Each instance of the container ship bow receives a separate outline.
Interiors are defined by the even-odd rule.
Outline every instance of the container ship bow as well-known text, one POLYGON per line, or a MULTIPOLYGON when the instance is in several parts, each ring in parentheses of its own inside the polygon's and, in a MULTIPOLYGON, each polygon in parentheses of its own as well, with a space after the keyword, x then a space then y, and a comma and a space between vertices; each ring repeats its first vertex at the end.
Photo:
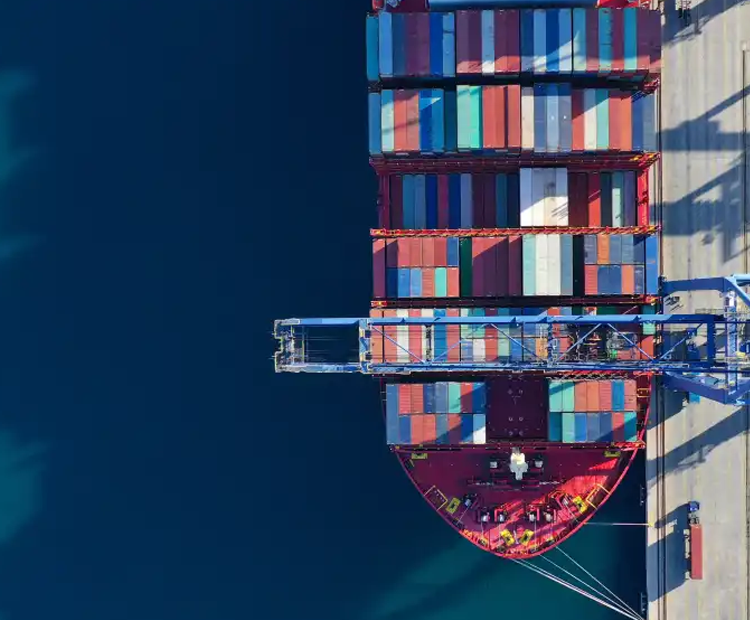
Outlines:
POLYGON ((468 541, 495 555, 523 561, 554 548, 584 525, 615 491, 643 443, 651 399, 652 375, 644 361, 653 360, 658 344, 659 289, 659 215, 649 196, 657 153, 655 101, 660 70, 660 13, 635 4, 562 6, 493 1, 390 1, 375 4, 366 21, 370 162, 378 178, 377 225, 373 230, 373 299, 368 318, 277 321, 279 371, 362 372, 380 377, 387 444, 428 504, 468 541), (317 341, 306 337, 312 327, 349 329, 359 348, 356 360, 341 363, 311 363, 317 341))

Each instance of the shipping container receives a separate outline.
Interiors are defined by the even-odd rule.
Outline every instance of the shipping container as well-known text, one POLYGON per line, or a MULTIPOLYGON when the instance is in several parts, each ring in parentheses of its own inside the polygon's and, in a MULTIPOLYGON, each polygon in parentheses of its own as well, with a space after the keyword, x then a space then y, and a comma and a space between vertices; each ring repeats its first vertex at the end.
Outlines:
POLYGON ((550 411, 548 417, 548 433, 547 437, 550 442, 559 442, 563 441, 563 434, 562 419, 563 413, 559 411, 550 411))

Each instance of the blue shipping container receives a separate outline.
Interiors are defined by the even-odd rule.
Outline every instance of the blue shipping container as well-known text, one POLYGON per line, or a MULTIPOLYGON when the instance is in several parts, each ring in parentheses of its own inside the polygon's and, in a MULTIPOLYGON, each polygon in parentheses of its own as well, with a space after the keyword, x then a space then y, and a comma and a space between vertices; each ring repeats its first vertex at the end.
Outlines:
POLYGON ((472 414, 461 414, 461 443, 472 443, 473 439, 474 423, 472 414))
POLYGON ((381 134, 381 98, 380 93, 368 93, 368 101, 369 151, 371 155, 378 155, 382 153, 381 143, 382 139, 381 134))
POLYGON ((549 9, 544 12, 546 12, 546 49, 547 53, 546 62, 546 71, 553 73, 560 73, 559 26, 559 9, 549 9))
POLYGON ((547 89, 545 84, 535 84, 533 88, 534 97, 533 101, 534 113, 534 150, 538 152, 545 152, 546 142, 547 106, 546 95, 547 89))
POLYGON ((472 399, 473 413, 485 413, 486 407, 486 384, 482 382, 475 382, 472 386, 472 399))
POLYGON ((601 441, 606 442, 613 442, 612 424, 612 412, 601 412, 600 417, 600 431, 601 441))
POLYGON ((525 9, 520 12, 521 36, 521 72, 533 72, 534 50, 534 17, 533 10, 525 9))
MULTIPOLYGON (((400 435, 399 426, 399 416, 396 410, 394 410, 387 408, 386 415, 386 438, 387 444, 392 445, 398 444, 400 435)), ((408 420, 408 416, 401 416, 403 417, 408 420)))
POLYGON ((437 444, 449 444, 448 418, 447 414, 437 414, 436 417, 436 422, 437 444))
POLYGON ((397 76, 402 76, 406 74, 406 45, 405 18, 403 14, 392 14, 392 26, 393 66, 393 73, 397 76))
POLYGON ((393 76, 393 48, 392 25, 392 14, 387 12, 381 12, 378 18, 379 22, 378 45, 379 43, 379 70, 381 75, 385 77, 389 77, 393 76))
POLYGON ((587 432, 587 442, 595 442, 599 441, 601 436, 600 431, 600 414, 597 412, 586 414, 587 418, 586 422, 587 432))
POLYGON ((625 384, 623 380, 614 380, 611 382, 612 388, 612 407, 614 412, 620 412, 625 410, 625 384))
POLYGON ((621 238, 622 260, 622 264, 626 265, 630 265, 634 263, 634 256, 633 235, 622 235, 621 238))
POLYGON ((586 442, 587 438, 587 413, 580 413, 576 412, 574 415, 575 419, 575 442, 586 442))
POLYGON ((399 388, 398 384, 388 384, 386 387, 386 408, 387 412, 394 412, 398 413, 399 405, 399 388))
POLYGON ((408 298, 410 294, 410 268, 398 268, 398 287, 397 296, 403 298, 408 298))
POLYGON ((561 255, 561 295, 573 295, 573 235, 561 235, 560 239, 561 255))
POLYGON ((586 29, 586 9, 580 8, 575 8, 572 10, 573 20, 573 39, 572 43, 573 49, 573 72, 585 72, 587 67, 587 52, 586 29))
POLYGON ((438 413, 436 406, 436 398, 435 383, 427 383, 423 385, 423 390, 424 412, 427 413, 438 413))
POLYGON ((584 235, 584 264, 592 265, 597 264, 597 237, 594 235, 584 235))
POLYGON ((657 295, 659 290, 658 237, 652 235, 645 238, 645 251, 646 255, 645 270, 645 281, 646 294, 651 295, 657 295))
POLYGON ((449 407, 448 386, 446 382, 439 382, 435 384, 436 410, 437 413, 449 413, 449 407))
POLYGON ((367 16, 366 23, 366 61, 367 77, 369 81, 377 81, 379 78, 379 54, 378 33, 379 29, 378 16, 367 16))
POLYGON ((622 236, 616 234, 614 235, 610 235, 609 240, 609 260, 610 264, 617 265, 622 264, 622 236))
POLYGON ((548 441, 561 442, 562 440, 562 413, 558 411, 550 411, 548 419, 548 441))
POLYGON ((411 444, 411 416, 398 416, 399 436, 398 443, 403 444, 411 444))

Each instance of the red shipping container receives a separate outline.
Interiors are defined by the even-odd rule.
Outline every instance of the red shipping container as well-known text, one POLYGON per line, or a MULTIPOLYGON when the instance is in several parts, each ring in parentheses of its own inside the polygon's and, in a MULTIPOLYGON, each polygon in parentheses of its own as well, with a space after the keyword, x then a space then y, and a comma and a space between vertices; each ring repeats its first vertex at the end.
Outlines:
POLYGON ((473 296, 484 296, 486 293, 484 289, 485 278, 484 271, 484 264, 485 260, 484 255, 487 239, 482 237, 474 237, 472 240, 472 292, 473 296))
POLYGON ((585 147, 585 127, 584 104, 584 91, 581 89, 573 89, 571 96, 571 112, 572 138, 571 149, 575 152, 584 151, 585 147))
POLYGON ((650 48, 651 44, 650 38, 647 34, 650 32, 649 19, 649 11, 643 10, 636 11, 637 19, 637 70, 640 72, 648 72, 650 67, 651 59, 651 52, 650 48))
POLYGON ((456 71, 458 75, 469 73, 470 60, 469 59, 470 54, 469 45, 470 40, 468 11, 456 11, 455 17, 456 55, 456 71))
POLYGON ((477 11, 456 11, 456 18, 457 74, 481 74, 481 14, 477 11))
POLYGON ((586 9, 586 40, 588 44, 586 48, 587 59, 586 68, 588 72, 599 72, 599 22, 599 13, 598 9, 586 9))
POLYGON ((435 444, 437 440, 436 419, 436 415, 423 415, 423 442, 426 444, 435 444))
POLYGON ((390 211, 390 181, 388 175, 379 176, 379 194, 378 203, 379 207, 378 211, 379 215, 379 228, 391 228, 390 211))
MULTIPOLYGON (((508 73, 520 73, 521 66, 520 55, 520 12, 516 9, 504 11, 506 18, 504 35, 508 62, 508 73)), ((495 35, 497 38, 497 30, 495 35)), ((520 146, 520 138, 519 140, 519 148, 520 146)))
POLYGON ((649 71, 653 74, 659 74, 661 70, 661 16, 659 11, 648 11, 647 22, 649 25, 647 29, 649 34, 650 48, 650 62, 649 71))
POLYGON ((484 191, 482 185, 482 175, 474 174, 471 179, 472 201, 472 219, 473 225, 472 227, 477 229, 486 227, 483 221, 484 215, 484 191))
POLYGON ((603 381, 598 381, 599 401, 599 411, 612 411, 612 382, 608 379, 603 381))
POLYGON ((410 384, 399 384, 398 393, 399 391, 399 414, 411 414, 413 410, 411 405, 412 401, 411 386, 410 384))
POLYGON ((399 266, 398 261, 399 256, 399 252, 398 239, 388 238, 390 239, 386 239, 386 266, 390 268, 394 268, 399 266))
POLYGON ((424 414, 417 414, 410 416, 411 426, 411 445, 419 445, 424 443, 424 414))
POLYGON ((436 237, 434 240, 434 265, 437 267, 443 267, 447 266, 447 237, 436 237))
POLYGON ((647 226, 649 223, 649 191, 648 170, 637 171, 637 221, 639 226, 647 226))
POLYGON ((577 412, 588 412, 588 410, 586 382, 576 382, 574 385, 574 410, 577 412))
POLYGON ((609 101, 609 150, 616 151, 622 150, 621 143, 622 122, 620 110, 621 110, 621 101, 624 93, 614 90, 609 90, 608 103, 609 101))
POLYGON ((401 229, 403 226, 403 177, 399 175, 390 176, 390 206, 391 228, 396 229, 401 229))
POLYGON ((413 237, 413 238, 404 239, 407 243, 409 247, 408 256, 409 254, 409 266, 416 267, 422 266, 422 238, 413 237))
MULTIPOLYGON (((448 353, 447 354, 447 362, 460 362, 460 325, 447 325, 446 328, 448 353)), ((446 316, 453 317, 461 316, 459 310, 455 309, 446 309, 446 316)), ((453 268, 458 272, 457 268, 453 268)))
POLYGON ((409 150, 409 145, 407 132, 408 116, 408 103, 409 97, 408 92, 402 89, 394 90, 394 143, 395 151, 400 152, 404 152, 409 150))
MULTIPOLYGON (((652 357, 654 356, 654 336, 643 336, 640 343, 640 346, 644 353, 652 357)), ((642 354, 639 354, 641 359, 649 359, 642 354)))
POLYGON ((612 71, 622 73, 624 70, 624 14, 622 9, 612 9, 611 13, 612 17, 612 71))
POLYGON ((407 107, 407 125, 406 129, 407 139, 407 149, 411 152, 416 152, 420 150, 420 128, 419 105, 419 91, 415 90, 408 90, 407 107))
POLYGON ((506 36, 507 30, 506 24, 508 11, 500 10, 494 10, 494 33, 495 55, 495 74, 503 74, 508 73, 508 55, 507 46, 508 37, 506 36))
POLYGON ((499 86, 500 90, 495 102, 496 104, 495 113, 497 116, 497 127, 496 140, 500 149, 507 149, 507 136, 508 132, 507 123, 507 110, 508 88, 507 86, 499 86))
POLYGON ((402 18, 404 21, 404 49, 406 74, 409 76, 414 76, 418 75, 419 61, 419 24, 415 13, 405 13, 402 18))
POLYGON ((386 294, 385 273, 385 254, 386 248, 385 239, 375 239, 373 243, 373 294, 376 299, 380 299, 385 298, 386 294))
MULTIPOLYGON (((386 362, 396 362, 398 359, 398 352, 399 350, 396 344, 397 340, 397 326, 383 326, 383 331, 387 338, 384 338, 384 356, 386 362)), ((384 310, 382 315, 386 318, 396 318, 396 310, 384 310)))
POLYGON ((486 228, 492 228, 496 226, 496 219, 495 215, 496 209, 496 189, 495 176, 492 174, 484 174, 482 177, 481 184, 483 188, 483 202, 484 208, 483 223, 486 228))
POLYGON ((587 210, 586 177, 586 173, 574 173, 570 172, 568 176, 569 212, 569 225, 584 227, 588 225, 587 210))
POLYGON ((498 126, 500 122, 497 111, 501 94, 501 86, 484 86, 481 88, 482 100, 482 139, 484 148, 495 149, 501 148, 499 144, 498 137, 499 130, 498 126))
POLYGON ((635 290, 634 271, 635 267, 632 265, 621 265, 622 293, 626 295, 635 295, 635 290))
POLYGON ((481 74, 482 70, 482 40, 481 11, 469 11, 468 19, 469 21, 469 69, 470 73, 474 73, 481 74))
POLYGON ((597 227, 601 226, 601 183, 599 173, 590 173, 587 178, 588 182, 588 225, 591 227, 597 227))
POLYGON ((460 383, 460 409, 461 413, 474 413, 473 408, 473 383, 465 382, 460 383))
MULTIPOLYGON (((384 338, 381 331, 382 326, 375 328, 375 327, 371 329, 370 338, 370 346, 371 360, 376 363, 382 363, 384 360, 384 338)), ((370 312, 370 317, 375 318, 381 318, 383 315, 382 311, 372 309, 370 312)))
POLYGON ((448 439, 450 445, 456 445, 460 444, 462 436, 461 425, 461 418, 460 414, 447 414, 448 430, 448 439))
POLYGON ((422 297, 427 298, 435 298, 435 268, 423 268, 422 273, 422 297))
POLYGON ((597 240, 597 265, 610 265, 610 252, 609 248, 610 244, 610 237, 607 235, 598 235, 597 240))
POLYGON ((508 287, 509 261, 509 250, 508 237, 498 237, 495 252, 495 279, 496 283, 495 288, 496 296, 501 297, 506 297, 509 293, 508 287))
POLYGON ((495 237, 485 239, 484 251, 482 257, 483 269, 483 289, 486 296, 494 297, 498 296, 497 257, 499 238, 495 237))
POLYGON ((601 411, 599 399, 599 391, 598 382, 594 381, 585 382, 587 393, 586 397, 589 412, 594 412, 601 411))
POLYGON ((625 393, 625 397, 624 402, 626 411, 637 411, 637 388, 635 380, 624 380, 625 393))
POLYGON ((507 103, 506 107, 507 115, 507 123, 506 127, 507 141, 507 148, 511 150, 520 150, 521 146, 521 86, 514 84, 506 86, 507 98, 507 103))
MULTIPOLYGON (((424 356, 424 352, 422 344, 422 336, 424 331, 424 327, 419 325, 409 325, 408 329, 409 333, 409 341, 408 346, 409 350, 413 355, 409 355, 409 362, 412 363, 417 361, 413 356, 418 356, 421 360, 424 356)), ((422 391, 420 386, 419 396, 412 396, 412 406, 416 412, 424 411, 422 391)), ((409 309, 409 317, 418 318, 422 316, 421 310, 417 309, 409 309)))
POLYGON ((459 267, 447 267, 447 296, 451 298, 456 298, 460 297, 460 284, 459 267))
POLYGON ((449 176, 445 174, 441 174, 437 176, 438 194, 438 212, 437 216, 439 229, 449 229, 449 176))
POLYGON ((621 93, 620 110, 620 139, 621 149, 624 151, 633 151, 632 140, 632 97, 627 93, 621 93))
POLYGON ((402 268, 410 266, 410 245, 409 243, 410 239, 406 238, 395 238, 396 247, 397 266, 402 268))
MULTIPOLYGON (((485 330, 485 335, 484 339, 485 345, 485 358, 487 362, 493 362, 497 361, 498 355, 498 331, 493 327, 487 327, 485 330)), ((485 310, 485 316, 489 317, 498 315, 496 309, 489 308, 485 310)))
POLYGON ((411 384, 412 392, 412 409, 414 413, 424 413, 424 388, 423 384, 411 384))
POLYGON ((621 442, 625 441, 624 428, 624 412, 612 412, 613 441, 617 442, 621 442))
POLYGON ((421 239, 422 257, 422 267, 435 267, 435 237, 425 237, 421 239))
POLYGON ((426 76, 430 75, 430 21, 429 14, 425 12, 414 13, 417 24, 417 37, 416 41, 417 47, 417 57, 416 74, 420 76, 426 76))
POLYGON ((508 261, 507 265, 508 283, 508 296, 519 296, 523 294, 522 277, 522 241, 520 235, 512 235, 508 237, 508 261))
POLYGON ((598 265, 584 265, 584 295, 598 295, 598 265))

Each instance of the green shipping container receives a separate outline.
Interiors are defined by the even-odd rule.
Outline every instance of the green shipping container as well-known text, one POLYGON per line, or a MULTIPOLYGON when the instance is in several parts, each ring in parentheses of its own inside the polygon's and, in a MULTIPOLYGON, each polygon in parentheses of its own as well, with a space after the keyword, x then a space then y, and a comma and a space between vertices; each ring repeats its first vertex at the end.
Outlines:
POLYGON ((575 390, 573 381, 562 381, 563 386, 562 395, 562 412, 573 412, 575 408, 575 390))
POLYGON ((563 412, 562 415, 562 441, 565 443, 575 443, 575 413, 563 412))
POLYGON ((635 412, 624 412, 624 433, 625 441, 637 441, 637 416, 635 412))
POLYGON ((474 86, 458 85, 457 90, 457 128, 458 148, 466 150, 471 149, 481 149, 482 143, 481 129, 482 125, 481 86, 474 86))
POLYGON ((459 243, 460 287, 460 297, 472 297, 473 268, 472 267, 472 249, 471 238, 460 238, 459 243))
POLYGON ((609 91, 606 89, 595 89, 596 103, 596 141, 598 150, 609 150, 609 91))
POLYGON ((448 413, 461 413, 461 394, 460 383, 450 382, 448 385, 448 413))
POLYGON ((557 411, 550 411, 548 418, 548 441, 558 442, 562 441, 562 413, 557 411))
POLYGON ((439 267, 435 269, 435 296, 438 298, 443 298, 448 296, 447 287, 447 269, 444 267, 439 267))
POLYGON ((563 381, 555 381, 551 380, 549 383, 549 412, 559 412, 563 411, 563 381))
MULTIPOLYGON (((498 345, 498 356, 503 360, 509 360, 510 356, 510 340, 499 332, 497 333, 498 345)), ((505 308, 497 310, 497 316, 510 316, 510 313, 508 309, 505 308)), ((508 334, 509 332, 508 327, 501 327, 502 333, 508 334)))
MULTIPOLYGON (((642 332, 644 336, 656 335, 656 323, 644 323, 642 327, 642 332)), ((644 305, 642 309, 642 314, 655 314, 655 309, 653 305, 644 305)))
POLYGON ((523 271, 522 275, 523 291, 523 296, 532 296, 536 294, 536 239, 534 235, 524 235, 522 243, 522 261, 523 271))

